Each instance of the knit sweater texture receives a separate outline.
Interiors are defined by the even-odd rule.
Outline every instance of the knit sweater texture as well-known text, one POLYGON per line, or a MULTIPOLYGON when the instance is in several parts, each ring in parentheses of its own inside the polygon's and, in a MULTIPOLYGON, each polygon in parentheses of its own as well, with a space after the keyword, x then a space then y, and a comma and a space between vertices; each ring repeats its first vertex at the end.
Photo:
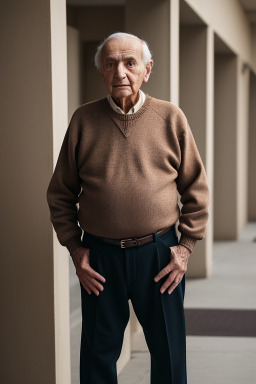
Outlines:
POLYGON ((47 198, 51 214, 51 220, 60 243, 68 248, 69 252, 82 245, 81 240, 82 230, 101 237, 117 239, 140 237, 173 225, 179 220, 178 228, 181 233, 180 243, 192 251, 196 242, 204 237, 208 215, 209 193, 205 170, 185 114, 176 105, 146 95, 146 99, 142 107, 136 113, 128 115, 119 114, 111 108, 106 98, 82 105, 74 112, 64 138, 56 166, 47 191, 47 198), (178 192, 181 196, 182 209, 178 205, 178 192))

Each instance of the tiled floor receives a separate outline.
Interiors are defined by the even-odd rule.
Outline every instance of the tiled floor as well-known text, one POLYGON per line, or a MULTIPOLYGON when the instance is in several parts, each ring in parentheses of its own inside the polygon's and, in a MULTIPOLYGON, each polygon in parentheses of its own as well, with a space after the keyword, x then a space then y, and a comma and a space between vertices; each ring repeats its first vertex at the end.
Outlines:
MULTIPOLYGON (((243 229, 239 242, 218 242, 214 244, 214 267, 213 274, 207 279, 186 279, 186 285, 185 308, 215 308, 238 309, 251 309, 256 310, 256 242, 252 240, 256 239, 256 223, 250 223, 243 229)), ((256 338, 242 337, 215 337, 187 336, 187 362, 188 384, 256 384, 256 338)), ((120 374, 118 380, 119 384, 150 384, 150 356, 143 335, 139 341, 140 348, 132 353, 132 358, 120 374)), ((78 384, 78 355, 80 332, 80 324, 74 322, 71 332, 72 350, 72 384, 78 384)), ((73 293, 78 297, 74 287, 73 293)))

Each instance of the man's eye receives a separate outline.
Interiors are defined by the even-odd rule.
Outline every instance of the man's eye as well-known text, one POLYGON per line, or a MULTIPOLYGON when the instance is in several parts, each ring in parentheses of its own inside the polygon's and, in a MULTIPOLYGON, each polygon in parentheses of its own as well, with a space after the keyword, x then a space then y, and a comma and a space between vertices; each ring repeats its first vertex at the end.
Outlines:
POLYGON ((110 69, 113 68, 113 63, 111 62, 109 62, 106 64, 106 68, 110 69))
POLYGON ((134 62, 132 61, 128 61, 127 64, 128 67, 133 67, 134 66, 134 62))

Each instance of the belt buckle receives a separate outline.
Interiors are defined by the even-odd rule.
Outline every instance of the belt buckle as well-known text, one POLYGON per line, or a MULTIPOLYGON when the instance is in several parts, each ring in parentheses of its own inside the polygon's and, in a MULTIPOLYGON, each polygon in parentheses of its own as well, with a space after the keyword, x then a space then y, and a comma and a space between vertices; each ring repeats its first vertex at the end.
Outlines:
POLYGON ((130 239, 126 239, 120 240, 120 244, 121 248, 126 248, 126 241, 133 241, 135 243, 134 246, 138 246, 138 239, 136 238, 128 238, 130 239))

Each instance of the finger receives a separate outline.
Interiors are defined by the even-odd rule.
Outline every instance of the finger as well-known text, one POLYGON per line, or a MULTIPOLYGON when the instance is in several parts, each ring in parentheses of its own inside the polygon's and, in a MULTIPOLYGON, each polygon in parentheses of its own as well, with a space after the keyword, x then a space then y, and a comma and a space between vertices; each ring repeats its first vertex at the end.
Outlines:
POLYGON ((84 288, 87 292, 89 295, 90 295, 92 291, 84 284, 82 282, 82 284, 84 288))
POLYGON ((85 281, 89 281, 92 285, 93 287, 97 288, 101 291, 103 291, 104 287, 94 278, 89 275, 87 267, 85 270, 81 270, 81 269, 77 271, 77 274, 79 278, 84 280, 85 281))
POLYGON ((96 288, 101 291, 103 291, 104 288, 96 279, 92 278, 88 275, 84 275, 84 278, 88 281, 96 288))
POLYGON ((167 288, 171 286, 171 285, 175 279, 177 275, 177 271, 173 271, 168 277, 162 286, 161 285, 160 292, 163 293, 164 293, 167 288))
POLYGON ((80 282, 85 290, 86 290, 89 295, 91 294, 91 290, 90 289, 81 278, 78 277, 80 282))
POLYGON ((99 291, 90 281, 85 278, 82 279, 82 280, 85 285, 93 292, 98 296, 99 295, 99 291))
POLYGON ((87 283, 88 284, 89 284, 92 290, 97 294, 99 294, 101 290, 102 291, 104 290, 104 286, 101 285, 96 279, 92 278, 88 275, 86 275, 85 274, 84 279, 87 283))
POLYGON ((154 281, 157 282, 162 278, 171 272, 173 268, 172 263, 171 261, 170 263, 169 263, 155 276, 154 281))
POLYGON ((107 281, 106 280, 105 278, 91 267, 89 263, 87 263, 80 267, 81 272, 82 271, 84 271, 89 274, 90 277, 97 279, 103 282, 107 281))
POLYGON ((89 265, 88 271, 89 275, 93 278, 97 279, 103 282, 107 281, 106 280, 103 276, 96 271, 90 266, 89 265))
POLYGON ((181 279, 180 277, 176 277, 171 285, 168 290, 168 294, 171 294, 173 291, 179 284, 181 280, 181 279))

